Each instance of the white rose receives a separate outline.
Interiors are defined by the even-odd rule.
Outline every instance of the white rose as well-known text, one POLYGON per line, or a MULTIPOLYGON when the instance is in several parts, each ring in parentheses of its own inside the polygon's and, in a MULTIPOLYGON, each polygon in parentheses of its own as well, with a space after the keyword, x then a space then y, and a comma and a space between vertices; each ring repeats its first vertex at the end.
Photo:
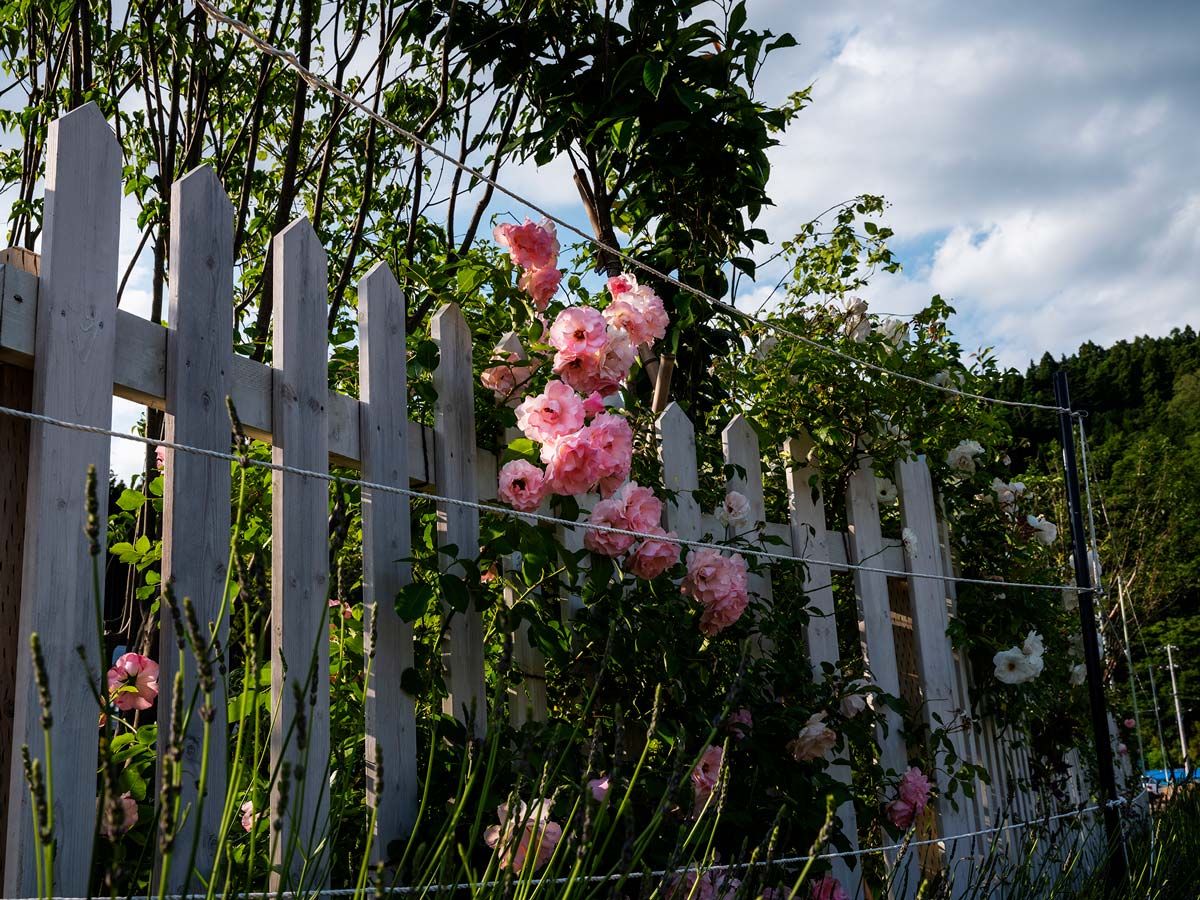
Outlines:
POLYGON ((1034 536, 1037 541, 1045 546, 1049 546, 1053 544, 1057 538, 1058 530, 1057 525, 1046 520, 1044 516, 1040 515, 1036 517, 1029 515, 1027 518, 1027 524, 1035 531, 1034 536))
POLYGON ((951 469, 968 474, 973 474, 976 470, 975 456, 983 452, 983 448, 978 442, 971 440, 963 440, 947 454, 947 463, 951 469))
POLYGON ((998 652, 993 659, 995 667, 995 677, 1003 683, 1017 685, 1031 680, 1040 673, 1041 658, 1027 656, 1020 647, 1014 647, 998 652))
POLYGON ((1079 664, 1072 667, 1069 678, 1070 684, 1074 686, 1078 686, 1084 684, 1086 680, 1086 668, 1084 664, 1079 664))
POLYGON ((840 710, 843 716, 848 719, 852 719, 862 712, 867 708, 867 699, 863 694, 857 693, 851 693, 842 698, 840 705, 840 710))
POLYGON ((873 330, 880 335, 898 350, 909 342, 909 329, 907 323, 897 318, 889 317, 882 319, 873 330))
POLYGON ((729 491, 726 496, 724 502, 715 509, 715 516, 725 527, 740 527, 749 524, 751 512, 749 499, 738 491, 729 491))
POLYGON ((876 481, 877 500, 880 505, 888 506, 893 504, 897 501, 898 495, 896 484, 889 479, 877 476, 876 481))
POLYGON ((1032 630, 1028 633, 1021 650, 1028 656, 1043 656, 1045 648, 1043 639, 1037 631, 1032 630))
POLYGON ((902 531, 901 539, 903 546, 910 556, 916 552, 919 546, 919 540, 915 532, 910 528, 905 527, 902 531))

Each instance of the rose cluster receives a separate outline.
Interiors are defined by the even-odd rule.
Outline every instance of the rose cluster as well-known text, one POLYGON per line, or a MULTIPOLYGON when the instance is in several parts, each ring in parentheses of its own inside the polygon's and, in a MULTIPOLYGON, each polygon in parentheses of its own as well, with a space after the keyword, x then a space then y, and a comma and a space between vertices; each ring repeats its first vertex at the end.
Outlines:
POLYGON ((556 267, 560 247, 556 234, 555 226, 547 220, 535 225, 527 216, 523 225, 505 223, 495 227, 493 234, 496 243, 508 249, 513 264, 524 269, 518 280, 518 286, 530 296, 539 311, 544 311, 558 288, 563 272, 556 267))
POLYGON ((993 659, 995 667, 995 677, 1003 683, 1014 685, 1032 681, 1044 670, 1044 643, 1042 637, 1035 631, 1030 631, 1022 646, 998 652, 993 659))
POLYGON ((748 572, 746 561, 740 554, 725 555, 713 548, 702 547, 689 552, 687 559, 687 573, 681 585, 682 593, 698 601, 703 607, 699 628, 705 635, 713 636, 738 621, 748 604, 747 576, 748 572))
POLYGON ((911 827, 927 805, 930 791, 930 782, 920 769, 914 767, 908 769, 902 777, 899 785, 897 797, 887 804, 886 811, 891 822, 897 827, 906 830, 911 827))

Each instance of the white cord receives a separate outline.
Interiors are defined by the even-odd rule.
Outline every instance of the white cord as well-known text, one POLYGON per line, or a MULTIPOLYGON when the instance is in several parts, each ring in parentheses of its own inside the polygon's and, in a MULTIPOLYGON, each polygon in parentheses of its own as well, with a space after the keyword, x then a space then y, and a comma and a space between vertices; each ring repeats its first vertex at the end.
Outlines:
POLYGON ((634 267, 730 313, 768 327, 804 344, 858 366, 953 395, 1005 406, 1059 412, 1070 412, 1058 406, 1000 399, 957 389, 898 372, 853 356, 792 331, 774 321, 760 319, 755 316, 635 259, 617 248, 608 245, 542 208, 533 202, 431 143, 426 141, 380 114, 344 90, 330 83, 304 66, 295 55, 269 44, 246 25, 222 12, 206 0, 196 0, 196 4, 212 19, 229 27, 247 38, 261 51, 282 60, 312 86, 332 94, 386 128, 519 203, 598 248, 634 267))
MULTIPOLYGON (((743 554, 776 561, 809 563, 833 567, 830 561, 751 548, 733 548, 726 544, 694 540, 566 519, 535 512, 521 512, 508 507, 457 498, 291 466, 165 440, 154 440, 140 435, 121 432, 109 428, 81 424, 23 410, 0 406, 0 413, 55 427, 106 436, 271 470, 343 485, 352 485, 382 492, 427 499, 472 509, 551 524, 680 545, 684 547, 707 548, 723 551, 735 550, 743 554)), ((846 562, 836 567, 904 578, 922 578, 984 585, 991 587, 1014 587, 1063 591, 1076 591, 1078 586, 1014 582, 895 570, 846 562)))

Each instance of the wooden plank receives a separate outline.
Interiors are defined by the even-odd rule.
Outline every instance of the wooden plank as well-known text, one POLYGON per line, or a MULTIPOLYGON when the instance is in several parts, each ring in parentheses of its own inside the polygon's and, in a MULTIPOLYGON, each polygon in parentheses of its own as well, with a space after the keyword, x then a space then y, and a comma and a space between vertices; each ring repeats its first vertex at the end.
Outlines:
MULTIPOLYGON (((678 403, 671 402, 656 421, 659 455, 663 471, 665 527, 685 540, 698 540, 701 536, 701 512, 694 495, 699 486, 694 426, 678 403)), ((688 548, 682 547, 682 557, 686 558, 688 548)))
MULTIPOLYGON (((840 660, 833 592, 829 566, 823 561, 828 559, 825 509, 819 469, 810 462, 814 444, 806 433, 785 442, 783 451, 788 464, 786 473, 790 518, 790 545, 792 554, 813 560, 804 566, 804 592, 811 614, 805 635, 814 681, 825 682, 827 665, 838 673, 840 660)), ((861 865, 851 868, 845 857, 836 857, 831 863, 833 874, 853 897, 860 893, 861 865)), ((854 850, 859 846, 856 815, 853 799, 840 805, 837 811, 841 831, 854 850)), ((844 785, 852 786, 852 772, 849 765, 834 762, 829 769, 830 776, 844 785)))
MULTIPOLYGON (((969 706, 961 695, 954 668, 954 659, 948 635, 947 593, 944 581, 931 577, 909 578, 916 668, 923 692, 922 712, 930 732, 947 728, 949 741, 959 761, 966 759, 966 743, 960 726, 969 706)), ((923 458, 898 461, 894 466, 899 495, 902 527, 911 531, 917 539, 907 552, 907 570, 919 576, 942 575, 937 518, 930 473, 923 458)), ((959 797, 959 807, 947 796, 949 781, 945 756, 937 758, 934 776, 940 796, 936 806, 942 836, 965 834, 975 830, 965 798, 959 797)), ((969 862, 975 855, 974 842, 967 841, 945 846, 947 866, 954 867, 953 894, 960 897, 967 888, 969 862)))
MULTIPOLYGON (((766 520, 761 455, 758 437, 748 419, 738 413, 721 433, 725 463, 737 467, 727 481, 727 490, 742 493, 750 503, 750 524, 741 528, 743 538, 761 549, 774 550, 772 546, 765 545, 756 535, 750 532, 766 520)), ((772 603, 772 588, 770 570, 765 566, 758 572, 752 572, 748 578, 748 589, 752 598, 757 597, 763 617, 768 616, 772 603)), ((770 641, 760 636, 753 642, 756 649, 762 652, 770 652, 770 641)))
MULTIPOLYGON (((271 736, 272 768, 284 760, 292 766, 292 780, 280 835, 273 834, 276 870, 272 874, 272 889, 309 887, 325 884, 328 862, 321 847, 328 813, 329 707, 328 584, 328 483, 292 473, 272 472, 272 615, 273 637, 271 676, 272 703, 278 712, 271 736), (301 746, 301 715, 307 738, 301 746)), ((326 413, 328 394, 326 316, 328 297, 326 255, 308 219, 298 219, 274 238, 274 334, 273 463, 315 471, 326 470, 329 458, 326 413)), ((279 783, 272 790, 271 810, 279 808, 279 783)))
MULTIPOLYGON (((369 670, 365 693, 365 752, 367 804, 376 814, 370 861, 386 860, 388 842, 408 836, 415 822, 419 801, 419 762, 417 755, 414 698, 401 688, 403 673, 414 665, 413 628, 395 612, 395 595, 411 581, 411 535, 410 504, 408 496, 366 488, 362 489, 364 638, 369 670)), ((358 295, 362 475, 365 480, 395 487, 408 487, 407 374, 405 299, 391 270, 382 262, 375 265, 359 283, 358 295)))
MULTIPOLYGON (((57 738, 53 746, 55 840, 57 844, 55 890, 63 896, 83 896, 88 889, 96 795, 97 743, 94 730, 81 726, 96 719, 95 701, 83 681, 100 678, 103 661, 98 656, 92 557, 83 530, 86 523, 86 473, 94 465, 103 497, 109 465, 109 439, 34 423, 30 432, 23 568, 12 755, 16 759, 23 744, 46 767, 38 701, 28 646, 31 633, 40 634, 53 699, 57 738), (84 648, 87 674, 82 673, 76 647, 84 648), (83 730, 72 740, 72 728, 83 730)), ((32 411, 88 425, 107 427, 111 424, 111 385, 115 351, 121 150, 97 106, 89 102, 51 123, 48 134, 42 268, 37 306, 34 351, 38 361, 32 384, 32 411)), ((30 797, 19 765, 11 767, 4 896, 33 897, 38 888, 30 797)), ((98 535, 100 565, 106 554, 105 529, 98 535)))
MULTIPOLYGON (((226 452, 231 448, 231 430, 224 399, 227 394, 233 339, 233 208, 212 168, 204 165, 177 181, 172 187, 169 300, 165 440, 226 452)), ((177 604, 190 597, 206 640, 208 623, 215 623, 220 647, 228 647, 228 620, 224 592, 230 551, 231 469, 227 461, 167 449, 165 455, 162 576, 172 586, 177 604)), ((197 706, 183 735, 180 809, 190 809, 177 841, 168 880, 171 890, 184 890, 190 846, 197 841, 196 866, 207 877, 216 856, 226 788, 226 704, 223 679, 217 677, 211 695, 212 716, 203 810, 199 809, 204 725, 197 706)), ((190 698, 198 685, 194 653, 179 653, 167 605, 161 606, 160 643, 160 709, 171 709, 174 674, 181 667, 184 674, 184 698, 190 698)), ((170 730, 164 727, 159 732, 160 757, 169 749, 170 730)))
MULTIPOLYGON (((439 494, 450 498, 477 501, 477 489, 471 332, 457 304, 442 305, 431 321, 432 338, 439 348, 439 363, 433 379, 438 398, 435 410, 435 478, 439 494)), ((468 732, 481 738, 486 730, 487 698, 484 671, 483 625, 481 613, 471 607, 464 612, 451 612, 443 652, 449 693, 443 709, 467 725, 468 732)), ((438 545, 457 547, 456 559, 477 560, 479 547, 479 512, 473 508, 438 502, 438 545)), ((462 572, 446 554, 439 552, 439 567, 461 576, 462 572)))
MULTIPOLYGON (((513 634, 512 656, 514 665, 522 674, 524 679, 522 685, 510 687, 508 695, 510 722, 515 729, 531 721, 546 721, 548 711, 544 656, 532 643, 528 621, 521 621, 513 634)), ((528 358, 519 336, 514 332, 507 332, 498 343, 493 355, 502 364, 512 358, 519 362, 528 358)), ((520 555, 515 553, 502 561, 504 572, 509 573, 520 570, 520 555)), ((506 605, 511 607, 517 600, 517 592, 506 582, 503 592, 506 605)), ((524 436, 518 427, 512 426, 505 430, 505 441, 509 443, 524 436)), ((516 407, 523 400, 519 391, 506 401, 509 407, 516 407)), ((498 487, 493 480, 486 493, 481 492, 480 496, 493 497, 498 487)), ((544 502, 538 511, 548 512, 548 504, 544 502)), ((539 589, 534 596, 542 596, 539 589)))
MULTIPOLYGON (((901 694, 888 595, 887 575, 854 569, 854 582, 859 611, 860 633, 868 678, 884 691, 897 697, 901 694)), ((863 457, 849 480, 847 488, 847 519, 849 527, 851 561, 873 563, 882 549, 883 543, 880 527, 875 475, 869 458, 863 457)), ((884 724, 877 733, 882 766, 899 776, 909 768, 907 750, 901 731, 902 719, 895 711, 885 706, 882 711, 884 724)), ((886 855, 893 872, 892 900, 915 897, 920 880, 915 854, 910 852, 898 860, 894 852, 886 855)))

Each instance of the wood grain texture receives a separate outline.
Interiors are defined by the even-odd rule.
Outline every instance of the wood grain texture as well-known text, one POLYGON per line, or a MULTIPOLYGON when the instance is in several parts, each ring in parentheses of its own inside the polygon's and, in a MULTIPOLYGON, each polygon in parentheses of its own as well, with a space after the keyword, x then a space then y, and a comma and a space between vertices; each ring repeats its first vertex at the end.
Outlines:
MULTIPOLYGON (((36 759, 44 756, 39 707, 28 649, 31 632, 40 635, 54 701, 54 812, 57 843, 55 890, 67 896, 83 896, 88 887, 95 808, 96 733, 88 728, 72 740, 69 729, 96 718, 96 705, 84 679, 99 680, 104 660, 98 659, 96 609, 92 578, 93 562, 83 530, 86 524, 86 478, 89 465, 95 466, 103 493, 109 466, 109 439, 35 424, 30 432, 21 605, 12 748, 14 759, 25 744, 36 759), (75 648, 83 646, 88 664, 83 671, 75 648)), ((36 313, 35 352, 38 362, 32 385, 32 411, 86 424, 108 427, 111 422, 120 202, 120 148, 97 106, 89 102, 50 124, 47 153, 42 267, 36 313)), ((29 797, 19 766, 10 773, 4 896, 36 896, 35 847, 29 797)), ((105 560, 105 528, 100 528, 100 561, 105 560)))
MULTIPOLYGON (((439 363, 433 379, 438 398, 435 413, 435 478, 440 495, 456 499, 477 500, 476 456, 474 414, 474 380, 470 331, 457 304, 442 305, 431 321, 432 338, 439 348, 439 363)), ((464 612, 451 614, 443 652, 449 693, 443 709, 466 724, 470 733, 482 738, 486 729, 487 699, 484 671, 482 615, 472 607, 464 612)), ((477 560, 479 547, 479 513, 475 509, 439 502, 438 507, 438 547, 454 546, 457 550, 456 559, 477 560)), ((462 571, 447 554, 439 554, 440 569, 462 576, 462 571)))
MULTIPOLYGON (((933 576, 908 579, 917 674, 923 695, 920 709, 930 730, 948 730, 948 738, 959 761, 969 759, 962 724, 969 707, 960 693, 953 654, 948 636, 947 593, 945 583, 933 576)), ((895 478, 899 493, 901 524, 916 536, 906 555, 908 570, 918 576, 942 575, 937 517, 930 472, 923 458, 898 461, 895 465, 895 478)), ((933 775, 940 795, 936 805, 941 835, 966 834, 974 829, 973 817, 968 814, 965 798, 948 796, 949 780, 947 769, 954 765, 939 757, 933 775)), ((968 839, 946 849, 948 866, 957 860, 974 858, 976 848, 968 839)), ((967 877, 954 880, 954 892, 957 897, 967 890, 967 877)))
MULTIPOLYGON (((726 536, 730 538, 737 534, 760 549, 781 552, 787 551, 762 541, 755 529, 765 522, 765 512, 762 461, 758 437, 748 419, 738 413, 721 433, 724 462, 735 467, 727 482, 727 491, 737 491, 749 499, 750 521, 748 525, 728 528, 726 536)), ((747 581, 748 591, 761 616, 769 616, 773 602, 772 583, 768 561, 747 559, 752 566, 757 562, 760 570, 750 572, 747 581)), ((772 641, 760 634, 756 634, 752 642, 753 650, 758 653, 771 653, 772 641)))
MULTIPOLYGON (((176 182, 172 191, 165 439, 228 453, 232 434, 225 404, 231 365, 233 334, 233 208, 213 170, 205 165, 176 182)), ((230 548, 231 472, 228 462, 167 449, 165 459, 162 575, 172 585, 177 604, 190 597, 206 640, 209 622, 214 623, 220 647, 228 647, 228 621, 224 595, 230 548)), ((222 679, 216 678, 210 704, 213 711, 204 807, 198 808, 204 729, 198 705, 183 735, 181 808, 190 808, 176 845, 186 850, 174 854, 168 880, 172 890, 182 890, 187 876, 188 847, 197 840, 197 871, 207 876, 216 857, 226 786, 227 711, 222 679)), ((164 602, 160 630, 160 709, 170 709, 174 675, 180 665, 184 673, 184 698, 191 698, 198 682, 194 653, 178 651, 170 612, 164 602)), ((160 756, 167 748, 171 733, 163 727, 159 734, 160 756)))
MULTIPOLYGON (((386 860, 388 842, 409 836, 417 815, 419 788, 414 698, 401 688, 403 673, 414 665, 413 628, 395 612, 395 595, 411 581, 411 530, 409 497, 366 488, 362 489, 364 622, 374 624, 363 631, 369 666, 365 695, 366 785, 368 807, 376 810, 371 862, 386 860)), ((397 487, 408 486, 407 397, 407 365, 404 297, 388 265, 378 262, 361 281, 358 290, 362 474, 366 480, 397 487)))
MULTIPOLYGON (((859 610, 860 633, 868 677, 886 692, 895 696, 901 695, 888 593, 887 575, 855 569, 853 578, 859 610)), ((850 478, 847 489, 847 515, 851 561, 874 565, 883 547, 877 497, 876 478, 869 458, 864 457, 850 478)), ((902 720, 895 711, 885 707, 882 714, 886 726, 877 732, 881 764, 899 776, 908 768, 907 749, 901 732, 902 720)), ((887 855, 895 876, 891 897, 895 900, 915 897, 919 879, 916 871, 915 854, 909 852, 897 860, 895 853, 887 855)))
MULTIPOLYGON (((512 635, 512 652, 513 664, 523 675, 522 684, 510 686, 508 694, 510 724, 518 729, 528 722, 546 721, 548 710, 544 656, 532 642, 528 621, 521 621, 512 635)), ((501 365, 505 361, 523 362, 528 357, 516 332, 507 332, 499 341, 494 351, 494 357, 501 365)), ((519 571, 521 559, 517 552, 502 561, 505 572, 519 571)), ((504 589, 504 602, 510 607, 517 601, 517 591, 506 582, 504 589)), ((505 430, 506 443, 524 437, 520 430, 513 425, 505 430)), ((523 392, 517 390, 507 401, 507 405, 514 408, 520 404, 523 392)), ((485 492, 481 489, 481 497, 492 497, 498 487, 492 483, 485 492)), ((543 501, 538 512, 549 512, 548 502, 543 501)), ((540 598, 543 592, 539 589, 530 596, 540 598)))
MULTIPOLYGON (((663 481, 666 498, 664 504, 665 528, 685 540, 698 540, 702 534, 701 511, 695 497, 699 484, 694 426, 681 407, 672 401, 656 421, 659 455, 663 471, 663 481)), ((686 559, 687 547, 681 549, 681 556, 686 559)))
MULTIPOLYGON (((329 719, 328 574, 328 485, 324 481, 276 471, 272 472, 272 703, 279 712, 271 736, 271 765, 286 759, 292 767, 290 791, 276 853, 272 887, 300 888, 325 884, 329 863, 318 846, 324 840, 328 806, 329 719), (301 731, 308 733, 302 747, 301 731)), ((275 376, 272 461, 279 464, 320 471, 328 466, 327 379, 327 258, 309 221, 300 218, 274 238, 274 354, 275 376)), ((278 808, 279 786, 272 791, 272 811, 278 808)))
MULTIPOLYGON (((789 500, 790 546, 793 554, 815 560, 805 565, 804 592, 811 614, 805 635, 814 681, 825 682, 827 666, 839 672, 839 653, 833 591, 827 559, 826 516, 819 469, 811 461, 814 444, 808 435, 803 434, 784 443, 783 455, 787 462, 786 481, 789 500)), ((853 898, 860 893, 861 865, 851 868, 846 859, 838 857, 831 861, 832 872, 853 898)), ((841 830, 853 849, 859 847, 856 812, 851 799, 838 807, 837 814, 841 830)), ((834 762, 828 770, 831 777, 848 786, 852 785, 853 774, 849 765, 834 762)))

